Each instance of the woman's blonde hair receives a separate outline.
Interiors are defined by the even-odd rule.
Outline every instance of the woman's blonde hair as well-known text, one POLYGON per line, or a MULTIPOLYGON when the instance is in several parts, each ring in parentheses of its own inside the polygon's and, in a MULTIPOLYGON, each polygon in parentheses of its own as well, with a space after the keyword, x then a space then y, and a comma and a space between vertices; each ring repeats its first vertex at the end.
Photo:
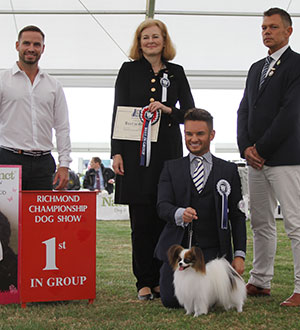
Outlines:
POLYGON ((131 46, 129 57, 134 60, 137 60, 141 58, 143 54, 142 54, 140 42, 141 36, 142 31, 146 28, 153 26, 157 26, 161 31, 164 41, 164 47, 162 53, 162 58, 166 60, 171 60, 175 57, 176 53, 176 52, 175 48, 169 36, 167 28, 165 24, 159 20, 155 19, 147 19, 141 23, 136 30, 134 38, 132 48, 131 46))

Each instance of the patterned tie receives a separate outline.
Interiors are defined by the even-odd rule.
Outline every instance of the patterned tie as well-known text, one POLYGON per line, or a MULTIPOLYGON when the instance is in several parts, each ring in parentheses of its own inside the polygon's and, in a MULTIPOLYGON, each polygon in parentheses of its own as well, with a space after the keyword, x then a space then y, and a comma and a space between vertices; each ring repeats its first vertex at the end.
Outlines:
POLYGON ((198 164, 193 174, 193 181, 198 192, 200 194, 203 189, 204 183, 204 173, 203 158, 201 157, 196 157, 198 164))
POLYGON ((96 189, 99 190, 100 190, 100 178, 99 171, 97 171, 96 174, 96 189))
POLYGON ((262 70, 260 79, 259 88, 260 89, 266 78, 266 74, 273 59, 271 56, 268 56, 267 58, 266 56, 265 63, 262 70))

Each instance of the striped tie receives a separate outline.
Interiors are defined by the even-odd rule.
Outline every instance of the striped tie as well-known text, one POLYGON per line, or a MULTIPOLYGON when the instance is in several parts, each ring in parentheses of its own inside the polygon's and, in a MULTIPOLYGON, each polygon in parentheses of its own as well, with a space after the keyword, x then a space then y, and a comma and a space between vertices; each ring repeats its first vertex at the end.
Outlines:
POLYGON ((193 174, 193 181, 198 192, 200 194, 203 189, 204 183, 204 168, 202 159, 204 158, 200 157, 196 157, 198 164, 193 174))
POLYGON ((259 88, 260 89, 266 78, 266 74, 273 59, 271 56, 268 56, 267 58, 266 56, 265 63, 262 70, 260 79, 259 88))

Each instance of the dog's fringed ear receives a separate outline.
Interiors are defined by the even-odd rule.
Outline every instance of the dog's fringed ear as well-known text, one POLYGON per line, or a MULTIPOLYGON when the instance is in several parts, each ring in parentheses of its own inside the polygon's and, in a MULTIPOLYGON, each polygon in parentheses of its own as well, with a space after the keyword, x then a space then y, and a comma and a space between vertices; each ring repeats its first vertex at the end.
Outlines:
POLYGON ((194 267, 195 270, 203 273, 204 275, 206 272, 206 270, 204 258, 201 248, 195 246, 191 248, 191 251, 194 256, 195 260, 194 267))
POLYGON ((169 263, 173 269, 173 270, 177 270, 176 269, 178 265, 178 259, 180 254, 183 249, 183 247, 179 245, 172 245, 168 250, 168 257, 169 263))

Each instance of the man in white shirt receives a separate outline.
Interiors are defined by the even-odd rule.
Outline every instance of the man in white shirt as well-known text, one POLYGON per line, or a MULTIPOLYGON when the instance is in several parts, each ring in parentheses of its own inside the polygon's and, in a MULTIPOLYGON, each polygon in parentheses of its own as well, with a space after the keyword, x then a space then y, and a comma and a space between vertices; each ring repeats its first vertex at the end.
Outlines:
POLYGON ((57 80, 41 70, 38 65, 39 60, 45 48, 44 39, 44 34, 37 26, 26 26, 19 33, 16 48, 19 54, 19 59, 13 67, 0 73, 0 164, 22 165, 22 190, 51 190, 56 181, 60 181, 56 189, 64 189, 68 183, 68 168, 71 161, 70 154, 71 149, 68 110, 62 87, 57 80), (56 174, 53 178, 56 167, 55 162, 51 154, 52 144, 52 129, 55 130, 59 164, 56 174))

